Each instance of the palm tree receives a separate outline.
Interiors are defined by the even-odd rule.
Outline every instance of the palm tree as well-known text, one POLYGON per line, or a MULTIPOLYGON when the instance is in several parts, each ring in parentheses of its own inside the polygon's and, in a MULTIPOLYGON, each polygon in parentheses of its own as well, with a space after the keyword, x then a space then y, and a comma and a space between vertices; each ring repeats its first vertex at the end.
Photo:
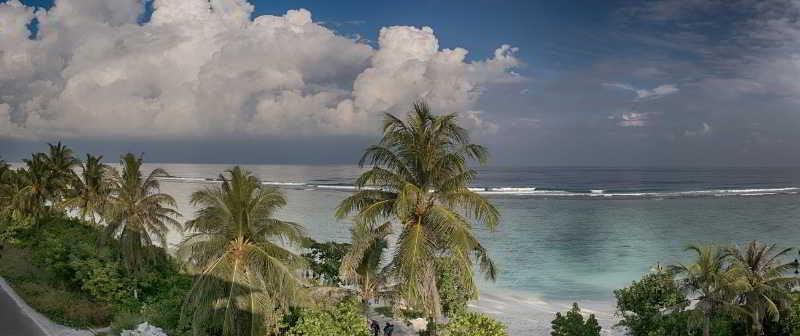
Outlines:
POLYGON ((111 183, 105 216, 109 236, 119 239, 122 253, 126 265, 130 270, 138 271, 147 261, 156 256, 152 248, 154 238, 162 248, 167 248, 166 235, 170 226, 181 231, 181 224, 174 218, 181 215, 174 209, 177 205, 172 196, 161 192, 158 177, 169 176, 162 168, 156 168, 144 177, 141 171, 142 158, 129 153, 121 158, 122 171, 121 175, 116 169, 111 169, 111 183))
POLYGON ((15 170, 9 169, 4 172, 0 181, 0 214, 8 216, 17 221, 21 221, 32 220, 32 215, 36 212, 31 201, 30 193, 31 187, 24 174, 24 170, 15 170))
POLYGON ((465 288, 474 288, 473 271, 473 257, 479 261, 487 277, 494 280, 496 274, 495 268, 486 251, 472 233, 472 220, 481 223, 493 231, 499 220, 499 213, 488 200, 467 188, 477 173, 466 165, 470 159, 485 163, 489 152, 482 146, 470 143, 468 132, 458 125, 455 114, 439 116, 432 114, 425 103, 417 102, 405 121, 390 114, 386 115, 381 142, 367 149, 360 162, 361 167, 368 162, 373 166, 356 180, 358 192, 347 198, 339 206, 335 215, 341 219, 354 212, 357 220, 371 225, 387 219, 399 225, 399 234, 394 253, 387 269, 395 286, 396 296, 408 305, 425 313, 430 323, 441 317, 441 306, 436 284, 435 261, 438 256, 450 256, 456 260, 456 270, 465 288))
POLYGON ((780 259, 793 249, 789 248, 778 250, 775 244, 769 245, 756 241, 752 241, 743 248, 730 248, 729 253, 733 256, 734 266, 739 268, 738 275, 736 281, 739 293, 737 300, 739 304, 736 310, 750 320, 753 335, 758 336, 763 335, 763 322, 765 318, 770 317, 774 320, 779 320, 779 310, 786 307, 793 301, 789 289, 797 283, 797 279, 785 275, 795 268, 792 262, 785 263, 780 259))
POLYGON ((387 238, 391 233, 391 223, 387 222, 379 226, 369 224, 363 221, 357 222, 351 230, 352 241, 352 245, 342 260, 340 271, 341 278, 345 281, 357 284, 362 299, 368 301, 375 299, 379 295, 380 287, 384 284, 385 278, 379 271, 382 263, 385 250, 388 246, 387 238))
POLYGON ((26 187, 20 188, 19 192, 25 192, 18 197, 25 198, 28 205, 26 215, 32 218, 34 222, 48 211, 49 204, 54 198, 61 183, 53 176, 53 172, 47 163, 47 156, 42 153, 34 153, 31 158, 23 160, 26 166, 24 169, 20 169, 18 183, 24 183, 26 187))
POLYGON ((55 145, 49 143, 49 152, 41 157, 47 167, 50 171, 49 178, 52 184, 52 188, 50 198, 54 205, 58 205, 67 192, 72 183, 76 178, 73 168, 79 165, 80 161, 73 156, 73 151, 59 142, 55 145))
POLYGON ((695 296, 696 303, 693 310, 700 317, 704 336, 710 336, 711 316, 722 308, 729 306, 733 297, 731 283, 736 274, 736 269, 728 266, 727 259, 731 256, 728 252, 718 247, 691 244, 687 247, 687 251, 696 252, 696 257, 693 263, 686 265, 682 264, 670 266, 670 270, 678 276, 677 281, 679 287, 689 296, 695 296))
POLYGON ((211 317, 222 318, 222 335, 262 335, 273 327, 279 318, 288 308, 290 303, 297 303, 300 286, 296 271, 305 266, 304 259, 286 249, 285 244, 301 245, 306 239, 303 228, 297 224, 273 218, 274 213, 286 204, 285 195, 278 189, 263 186, 255 176, 239 167, 235 167, 220 175, 221 185, 207 187, 192 194, 191 203, 200 207, 195 218, 186 223, 186 230, 192 232, 180 245, 178 254, 189 266, 196 268, 197 274, 188 299, 184 306, 193 309, 192 318, 195 334, 199 333, 204 321, 211 317))
POLYGON ((81 163, 82 172, 79 177, 75 178, 72 183, 72 187, 62 205, 67 208, 72 209, 77 209, 81 218, 85 219, 89 217, 93 225, 97 226, 97 217, 102 216, 109 193, 110 184, 109 177, 111 168, 107 165, 101 162, 102 156, 97 157, 87 153, 87 158, 85 162, 81 163))

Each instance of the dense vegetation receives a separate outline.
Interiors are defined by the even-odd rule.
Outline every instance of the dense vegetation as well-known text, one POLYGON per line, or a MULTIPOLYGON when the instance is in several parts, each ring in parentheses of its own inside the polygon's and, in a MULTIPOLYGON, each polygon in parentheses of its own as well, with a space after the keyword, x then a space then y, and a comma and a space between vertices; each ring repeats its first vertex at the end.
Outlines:
POLYGON ((367 335, 367 303, 380 298, 391 304, 391 309, 378 311, 407 318, 428 317, 430 334, 436 334, 436 325, 452 336, 483 327, 495 330, 485 335, 505 335, 505 327, 483 315, 466 312, 467 301, 477 298, 471 267, 478 262, 491 279, 497 274, 485 250, 471 233, 472 220, 494 228, 500 215, 487 200, 465 188, 477 173, 466 165, 471 158, 484 162, 488 153, 483 147, 470 143, 467 132, 457 124, 455 115, 436 116, 423 103, 415 104, 407 122, 388 114, 383 141, 368 149, 362 164, 368 161, 373 167, 358 180, 360 191, 343 203, 336 214, 341 219, 353 212, 352 243, 316 242, 307 237, 302 226, 272 217, 287 201, 281 190, 262 185, 253 174, 236 166, 219 176, 221 183, 204 187, 192 194, 191 202, 199 210, 187 221, 181 222, 174 198, 160 190, 160 178, 170 176, 164 169, 142 170, 143 158, 129 153, 120 158, 119 169, 105 164, 102 157, 88 155, 82 162, 62 143, 50 145, 48 153, 35 153, 16 170, 0 160, 0 274, 36 309, 59 323, 80 328, 112 327, 112 334, 146 321, 174 335, 367 335), (390 233, 399 232, 399 252, 387 265, 384 261, 390 233), (183 238, 176 251, 167 251, 167 232, 183 232, 183 238), (295 254, 298 248, 307 253, 295 254))
POLYGON ((798 266, 796 261, 788 261, 786 256, 792 249, 780 249, 773 245, 753 241, 743 246, 730 247, 691 245, 687 248, 695 255, 691 263, 658 268, 630 286, 613 292, 617 299, 617 307, 622 319, 620 323, 634 336, 657 335, 742 335, 770 335, 781 336, 800 335, 800 304, 797 290, 798 280, 792 273, 798 266))

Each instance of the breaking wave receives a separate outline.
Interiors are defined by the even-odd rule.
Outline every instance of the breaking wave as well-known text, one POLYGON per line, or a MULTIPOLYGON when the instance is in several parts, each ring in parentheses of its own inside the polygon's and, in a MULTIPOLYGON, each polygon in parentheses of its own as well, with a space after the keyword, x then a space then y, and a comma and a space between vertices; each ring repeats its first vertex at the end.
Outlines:
MULTIPOLYGON (((496 197, 557 198, 578 199, 654 199, 712 197, 793 195, 800 194, 800 187, 762 188, 742 188, 677 191, 611 191, 603 189, 570 190, 548 189, 527 186, 523 187, 505 186, 489 186, 483 187, 475 186, 468 189, 487 196, 496 197)), ((357 186, 346 184, 324 184, 288 181, 263 181, 262 185, 301 190, 310 190, 351 192, 357 190, 357 186)), ((218 183, 222 181, 213 178, 181 177, 170 176, 159 178, 163 181, 179 183, 218 183)), ((364 189, 376 190, 378 187, 365 187, 364 189)))

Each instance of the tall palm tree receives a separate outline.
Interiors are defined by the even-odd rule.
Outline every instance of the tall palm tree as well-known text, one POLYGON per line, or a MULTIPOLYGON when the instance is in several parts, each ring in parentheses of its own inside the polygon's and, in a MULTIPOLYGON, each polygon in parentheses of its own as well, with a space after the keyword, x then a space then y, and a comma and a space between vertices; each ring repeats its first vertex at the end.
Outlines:
POLYGON ((36 211, 31 197, 31 186, 22 169, 16 170, 9 169, 4 172, 2 178, 0 185, 0 214, 10 217, 17 221, 21 221, 32 220, 32 216, 36 211))
POLYGON ((355 212, 357 221, 374 224, 388 219, 399 226, 399 237, 387 271, 395 285, 396 296, 412 308, 423 311, 431 323, 441 317, 441 306, 436 284, 435 261, 437 256, 452 256, 456 262, 457 273, 466 288, 474 288, 473 271, 473 258, 480 262, 482 270, 490 280, 495 278, 495 268, 486 251, 472 233, 472 221, 480 222, 493 231, 499 220, 499 212, 488 200, 467 188, 477 172, 467 166, 469 159, 485 163, 489 152, 482 146, 470 143, 468 132, 458 125, 455 114, 436 116, 424 102, 414 104, 405 121, 388 113, 384 122, 383 137, 379 143, 368 148, 360 162, 361 167, 368 163, 373 166, 355 181, 359 191, 342 201, 335 215, 341 219, 355 212))
POLYGON ((255 176, 237 166, 220 175, 221 184, 196 191, 191 198, 192 204, 200 207, 195 218, 186 223, 186 230, 192 233, 180 244, 178 255, 197 271, 196 278, 185 306, 193 309, 192 319, 196 335, 205 320, 212 318, 222 319, 222 335, 261 335, 270 330, 292 302, 297 302, 301 283, 295 272, 305 265, 304 259, 286 249, 284 244, 299 245, 306 241, 303 228, 297 224, 273 218, 274 213, 286 204, 286 197, 279 189, 263 186, 255 176))
POLYGON ((51 197, 50 201, 55 205, 58 205, 66 195, 72 183, 76 178, 73 168, 79 165, 80 161, 73 156, 73 151, 59 142, 56 145, 48 144, 49 148, 49 152, 41 157, 47 167, 50 171, 49 175, 50 183, 52 183, 51 197))
POLYGON ((352 241, 352 245, 350 249, 344 257, 339 271, 341 277, 344 281, 357 284, 362 299, 368 301, 375 299, 379 295, 379 291, 385 280, 385 276, 380 273, 380 268, 383 261, 383 257, 385 250, 388 246, 387 238, 391 233, 391 223, 387 222, 379 226, 370 224, 362 221, 363 222, 357 222, 351 230, 352 241))
POLYGON ((60 182, 53 176, 53 172, 47 162, 47 156, 43 153, 33 153, 31 159, 23 159, 26 166, 24 169, 20 169, 18 183, 25 183, 27 187, 19 189, 25 193, 19 196, 25 198, 28 205, 27 209, 29 217, 33 218, 34 222, 44 214, 49 211, 49 205, 58 193, 57 189, 60 187, 60 182))
POLYGON ((81 164, 82 173, 72 181, 72 186, 62 204, 66 208, 78 210, 82 219, 90 218, 92 225, 97 226, 97 220, 98 216, 102 216, 109 193, 111 182, 109 179, 111 169, 108 165, 101 163, 102 156, 97 157, 87 153, 87 160, 81 164))
POLYGON ((781 258, 785 256, 793 249, 789 248, 779 250, 775 244, 769 245, 756 241, 752 241, 743 248, 730 248, 729 252, 733 257, 735 267, 740 269, 736 281, 739 293, 737 300, 739 304, 737 311, 748 318, 751 323, 751 329, 754 336, 763 336, 763 322, 765 318, 779 319, 779 310, 788 306, 792 301, 789 288, 797 284, 797 279, 786 275, 794 269, 794 264, 790 262, 783 262, 781 258))
POLYGON ((149 260, 156 256, 152 248, 155 240, 161 247, 166 248, 166 236, 170 226, 181 231, 181 225, 175 218, 181 215, 174 209, 177 205, 173 197, 160 191, 158 177, 169 176, 162 168, 156 168, 144 177, 141 170, 142 158, 129 153, 121 158, 122 172, 120 173, 115 169, 111 169, 111 178, 110 195, 105 213, 105 219, 109 236, 119 239, 122 253, 127 267, 132 270, 137 271, 149 260))
POLYGON ((710 336, 711 318, 712 314, 730 305, 734 295, 731 284, 736 275, 736 268, 729 267, 727 260, 730 256, 729 252, 715 246, 705 246, 692 244, 687 247, 687 251, 691 251, 696 254, 694 262, 687 265, 682 264, 670 266, 670 270, 677 276, 677 282, 680 288, 690 297, 695 297, 696 303, 693 310, 702 322, 703 336, 710 336))

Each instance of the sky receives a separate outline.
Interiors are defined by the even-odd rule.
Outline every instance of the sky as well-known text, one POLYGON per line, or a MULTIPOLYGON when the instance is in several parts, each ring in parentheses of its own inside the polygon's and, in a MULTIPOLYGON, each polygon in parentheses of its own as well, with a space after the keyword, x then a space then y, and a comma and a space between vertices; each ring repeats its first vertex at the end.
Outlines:
POLYGON ((144 153, 147 161, 166 162, 335 164, 356 162, 365 147, 377 140, 384 113, 405 114, 413 101, 423 99, 438 113, 456 113, 475 141, 489 147, 493 165, 655 166, 800 166, 800 0, 488 1, 413 0, 409 1, 128 0, 0 0, 0 157, 11 162, 44 149, 47 142, 63 141, 80 153, 90 152, 112 158, 126 152, 144 153))

